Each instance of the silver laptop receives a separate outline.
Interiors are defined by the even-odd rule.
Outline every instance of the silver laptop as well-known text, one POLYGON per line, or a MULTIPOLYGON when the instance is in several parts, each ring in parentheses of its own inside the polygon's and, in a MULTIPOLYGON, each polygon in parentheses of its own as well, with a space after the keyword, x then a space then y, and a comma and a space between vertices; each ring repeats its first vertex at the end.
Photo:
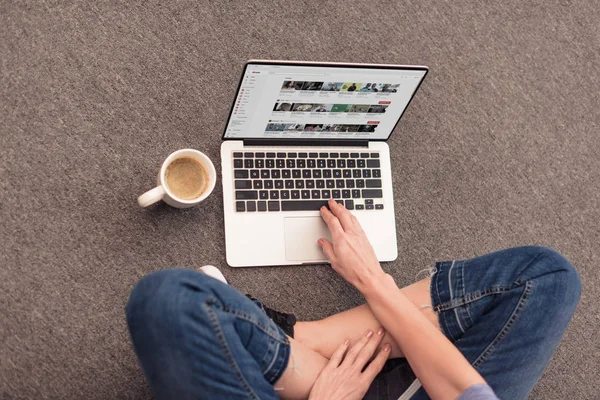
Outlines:
POLYGON ((391 261, 397 258, 397 248, 390 157, 387 141, 428 71, 426 66, 414 66, 251 60, 245 66, 224 134, 221 149, 227 263, 233 267, 312 264, 328 262, 316 241, 321 237, 331 238, 327 228, 318 211, 331 198, 344 204, 358 219, 373 246, 380 261, 391 261))

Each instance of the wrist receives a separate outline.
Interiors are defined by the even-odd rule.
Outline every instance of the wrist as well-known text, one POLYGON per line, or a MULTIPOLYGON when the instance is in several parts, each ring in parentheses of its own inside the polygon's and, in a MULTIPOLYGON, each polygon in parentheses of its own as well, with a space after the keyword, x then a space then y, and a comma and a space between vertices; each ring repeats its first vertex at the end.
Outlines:
POLYGON ((364 278, 362 284, 361 288, 359 290, 365 298, 371 297, 376 294, 382 292, 386 288, 392 286, 395 288, 397 288, 393 277, 382 270, 378 273, 372 274, 364 278))

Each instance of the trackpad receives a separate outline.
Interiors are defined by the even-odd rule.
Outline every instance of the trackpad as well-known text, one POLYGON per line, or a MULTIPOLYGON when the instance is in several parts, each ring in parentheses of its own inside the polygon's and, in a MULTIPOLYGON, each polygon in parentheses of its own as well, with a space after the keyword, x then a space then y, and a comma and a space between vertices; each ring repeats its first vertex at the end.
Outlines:
POLYGON ((286 259, 290 261, 306 261, 310 262, 319 261, 326 261, 327 259, 317 242, 318 238, 326 238, 331 241, 331 235, 327 226, 321 217, 289 217, 284 219, 285 245, 285 249, 286 259))

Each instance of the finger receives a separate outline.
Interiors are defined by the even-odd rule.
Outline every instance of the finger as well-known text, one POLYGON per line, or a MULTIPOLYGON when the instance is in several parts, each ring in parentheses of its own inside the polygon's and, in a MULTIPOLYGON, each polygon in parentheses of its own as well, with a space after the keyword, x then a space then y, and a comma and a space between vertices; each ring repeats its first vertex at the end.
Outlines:
POLYGON ((328 240, 324 238, 320 238, 318 241, 319 245, 330 262, 333 262, 335 256, 333 247, 332 243, 328 240))
MULTIPOLYGON (((354 344, 353 344, 345 358, 343 363, 350 365, 354 364, 358 355, 363 348, 367 343, 372 335, 373 335, 373 331, 370 330, 365 333, 361 339, 354 344)), ((361 368, 362 370, 362 365, 361 368)))
POLYGON ((343 227, 344 231, 354 231, 354 224, 352 220, 352 214, 341 204, 330 198, 329 203, 329 207, 331 211, 338 219, 343 227))
POLYGON ((352 224, 353 222, 355 232, 360 234, 364 233, 363 229, 355 215, 352 214, 351 216, 352 224))
POLYGON ((345 353, 349 346, 350 342, 347 338, 335 351, 331 357, 329 362, 326 366, 332 368, 337 368, 340 364, 341 363, 345 353))
POLYGON ((391 347, 390 344, 385 344, 376 356, 364 371, 362 377, 370 383, 374 380, 377 375, 382 369, 390 354, 391 347))
POLYGON ((355 363, 361 367, 361 368, 365 366, 370 359, 372 358, 383 339, 385 335, 383 334, 385 333, 383 328, 379 328, 377 331, 369 340, 358 355, 355 363))
POLYGON ((334 237, 344 232, 340 222, 334 214, 332 214, 330 210, 323 206, 320 210, 320 214, 327 225, 333 237, 334 237))

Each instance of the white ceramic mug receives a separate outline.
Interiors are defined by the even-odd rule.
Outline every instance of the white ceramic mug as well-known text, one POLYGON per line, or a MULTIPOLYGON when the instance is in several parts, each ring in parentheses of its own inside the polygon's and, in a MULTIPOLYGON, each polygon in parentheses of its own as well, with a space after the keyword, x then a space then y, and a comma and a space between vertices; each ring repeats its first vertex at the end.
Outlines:
POLYGON ((138 204, 144 208, 161 200, 174 207, 179 208, 189 208, 205 200, 212 192, 215 186, 216 180, 216 171, 214 165, 206 155, 199 151, 192 149, 181 149, 170 154, 163 163, 158 175, 157 181, 158 186, 138 197, 138 204), (172 193, 166 184, 165 179, 166 168, 174 161, 180 158, 192 158, 200 163, 206 171, 208 175, 208 183, 206 189, 199 197, 192 200, 186 200, 179 198, 172 193))

